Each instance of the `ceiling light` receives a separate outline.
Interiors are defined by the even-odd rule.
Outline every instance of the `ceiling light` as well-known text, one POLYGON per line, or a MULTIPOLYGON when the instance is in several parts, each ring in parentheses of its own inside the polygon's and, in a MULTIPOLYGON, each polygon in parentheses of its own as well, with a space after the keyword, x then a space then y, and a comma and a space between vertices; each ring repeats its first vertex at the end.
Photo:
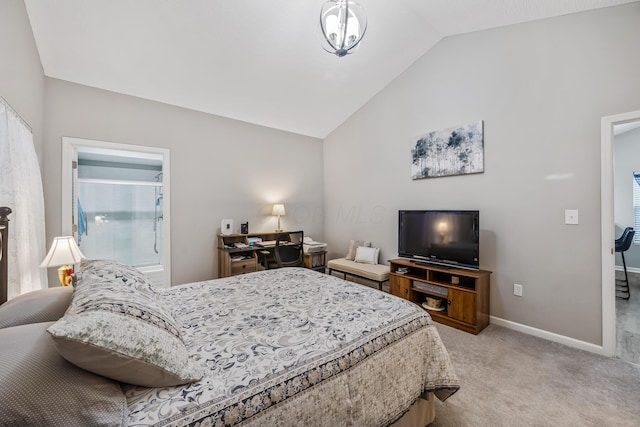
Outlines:
POLYGON ((322 47, 329 52, 341 57, 351 53, 356 50, 366 30, 367 24, 366 17, 363 9, 358 3, 348 0, 329 0, 322 8, 320 18, 320 27, 322 34, 322 47))

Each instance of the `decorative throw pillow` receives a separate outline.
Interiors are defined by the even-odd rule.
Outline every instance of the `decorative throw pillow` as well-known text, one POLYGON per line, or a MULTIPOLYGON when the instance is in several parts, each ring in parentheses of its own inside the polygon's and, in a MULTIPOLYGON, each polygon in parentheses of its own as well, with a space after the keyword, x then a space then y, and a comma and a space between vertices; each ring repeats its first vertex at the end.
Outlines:
POLYGON ((355 262, 362 263, 377 265, 379 256, 379 248, 364 247, 360 246, 362 247, 358 247, 356 251, 355 262))
POLYGON ((144 292, 116 281, 85 279, 77 286, 71 306, 65 315, 48 329, 60 354, 70 362, 84 369, 122 382, 149 387, 171 386, 199 380, 203 375, 203 367, 191 360, 176 323, 168 308, 157 294, 144 292))
POLYGON ((134 267, 112 260, 83 260, 78 270, 77 277, 78 283, 87 278, 102 279, 113 281, 117 280, 128 286, 136 288, 142 291, 152 292, 156 292, 150 281, 144 274, 134 267))
POLYGON ((71 301, 74 289, 70 286, 58 287, 33 291, 13 298, 0 306, 0 329, 19 325, 51 321, 55 321, 61 318, 69 306, 71 301))
POLYGON ((355 259, 356 251, 357 248, 362 246, 363 247, 370 247, 372 242, 360 240, 354 241, 355 240, 350 240, 349 246, 346 257, 344 257, 348 260, 353 260, 355 259))
POLYGON ((126 400, 119 383, 81 369, 64 360, 56 350, 52 340, 45 330, 54 322, 45 322, 12 327, 0 330, 0 425, 5 426, 124 426, 128 410, 126 400))

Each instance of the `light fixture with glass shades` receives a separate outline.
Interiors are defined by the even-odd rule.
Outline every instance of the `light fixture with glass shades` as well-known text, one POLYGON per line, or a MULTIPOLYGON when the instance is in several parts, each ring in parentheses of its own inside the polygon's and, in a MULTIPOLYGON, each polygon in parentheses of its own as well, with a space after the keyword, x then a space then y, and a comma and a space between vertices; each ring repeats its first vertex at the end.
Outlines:
POLYGON ((330 0, 325 3, 322 8, 320 18, 320 28, 322 35, 322 47, 329 52, 341 57, 351 53, 356 50, 365 33, 367 26, 366 16, 362 7, 354 1, 348 0, 330 0))
POLYGON ((75 278, 74 271, 74 265, 80 262, 84 257, 72 236, 65 236, 61 237, 55 237, 50 249, 47 255, 39 267, 45 268, 50 267, 58 267, 58 274, 60 282, 62 286, 67 286, 74 283, 75 278))

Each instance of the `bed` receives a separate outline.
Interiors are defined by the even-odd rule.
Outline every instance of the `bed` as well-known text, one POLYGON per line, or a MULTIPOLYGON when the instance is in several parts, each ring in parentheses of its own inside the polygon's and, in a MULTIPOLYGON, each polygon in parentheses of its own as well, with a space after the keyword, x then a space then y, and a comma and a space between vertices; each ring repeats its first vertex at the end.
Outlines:
POLYGON ((1 382, 12 386, 1 390, 0 424, 164 426, 328 426, 425 425, 432 421, 434 396, 444 401, 460 388, 448 355, 428 314, 414 304, 374 289, 303 268, 284 268, 155 290, 136 269, 109 261, 83 262, 76 290, 62 289, 39 291, 49 295, 56 291, 58 305, 49 311, 39 306, 39 324, 7 319, 25 316, 30 310, 12 300, 0 307, 0 340, 4 342, 2 360, 28 360, 30 366, 42 365, 47 377, 61 374, 48 382, 40 372, 22 379, 14 366, 9 373, 0 371, 1 382), (63 317, 57 320, 61 297, 72 300, 63 317), (167 359, 150 368, 149 356, 167 359), (134 357, 124 357, 126 345, 134 347, 134 357), (94 342, 81 342, 89 335, 94 335, 94 342), (104 344, 113 335, 118 343, 104 344))

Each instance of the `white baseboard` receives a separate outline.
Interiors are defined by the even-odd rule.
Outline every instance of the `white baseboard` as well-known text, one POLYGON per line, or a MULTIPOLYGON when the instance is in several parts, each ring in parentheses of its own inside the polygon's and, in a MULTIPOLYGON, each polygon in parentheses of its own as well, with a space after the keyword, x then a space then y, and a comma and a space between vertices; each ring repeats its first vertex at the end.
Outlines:
MULTIPOLYGON (((636 267, 627 267, 627 272, 634 273, 640 273, 640 268, 636 267)), ((624 271, 623 266, 620 266, 616 265, 615 268, 616 271, 624 271)))
POLYGON ((493 316, 490 316, 490 323, 523 333, 545 339, 571 347, 598 354, 608 356, 612 356, 605 353, 603 346, 590 343, 561 335, 507 320, 493 316))

